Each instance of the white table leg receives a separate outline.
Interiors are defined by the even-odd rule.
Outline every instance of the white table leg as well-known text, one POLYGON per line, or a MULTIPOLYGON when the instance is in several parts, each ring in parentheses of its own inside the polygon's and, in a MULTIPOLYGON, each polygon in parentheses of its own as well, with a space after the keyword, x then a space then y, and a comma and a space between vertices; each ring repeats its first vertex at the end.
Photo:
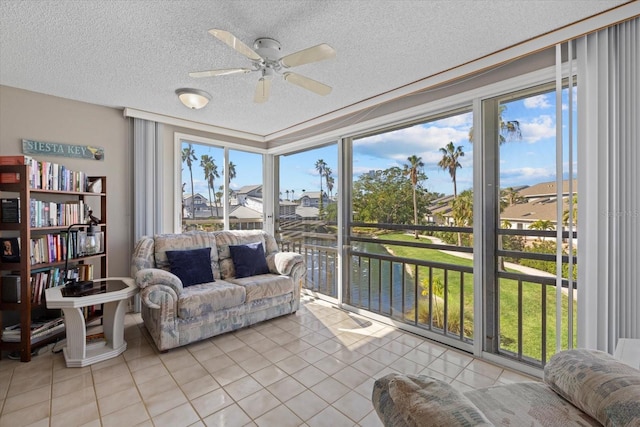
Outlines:
POLYGON ((65 318, 66 336, 66 340, 67 344, 64 352, 66 359, 84 359, 86 356, 86 326, 84 316, 81 308, 64 308, 63 310, 65 318))

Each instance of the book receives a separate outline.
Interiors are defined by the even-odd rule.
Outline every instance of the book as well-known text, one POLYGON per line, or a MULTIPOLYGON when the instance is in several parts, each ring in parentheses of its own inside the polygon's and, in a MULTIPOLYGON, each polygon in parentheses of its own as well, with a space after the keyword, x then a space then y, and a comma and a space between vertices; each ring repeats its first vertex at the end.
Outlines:
POLYGON ((20 247, 18 238, 13 237, 11 238, 0 238, 0 243, 2 252, 0 254, 0 261, 7 263, 15 263, 20 262, 20 247))
POLYGON ((0 213, 1 218, 0 219, 2 223, 20 223, 20 198, 2 198, 0 201, 1 208, 0 213))
MULTIPOLYGON (((30 330, 31 342, 34 343, 46 338, 65 329, 64 318, 60 317, 53 319, 46 319, 32 322, 30 330)), ((20 324, 16 324, 6 327, 2 331, 2 341, 9 342, 17 342, 21 341, 21 331, 20 324)))
POLYGON ((107 342, 104 332, 88 333, 91 331, 87 329, 86 342, 86 349, 87 351, 96 349, 105 346, 107 342))
MULTIPOLYGON (((41 331, 31 333, 31 343, 33 344, 43 340, 51 336, 64 331, 65 327, 64 323, 61 323, 41 331)), ((15 334, 13 333, 8 333, 3 331, 2 337, 2 341, 7 342, 20 342, 21 338, 20 333, 15 334)))
MULTIPOLYGON (((13 156, 0 156, 0 165, 30 165, 33 159, 29 156, 19 155, 13 156)), ((19 173, 2 173, 0 176, 0 183, 19 183, 20 179, 19 173)))

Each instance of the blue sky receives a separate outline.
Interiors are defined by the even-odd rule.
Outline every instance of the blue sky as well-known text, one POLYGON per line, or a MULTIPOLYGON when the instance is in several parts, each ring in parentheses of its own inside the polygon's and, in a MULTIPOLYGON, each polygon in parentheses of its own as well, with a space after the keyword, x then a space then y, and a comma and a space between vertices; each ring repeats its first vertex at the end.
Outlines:
MULTIPOLYGON (((467 113, 354 141, 354 181, 362 173, 406 164, 408 157, 414 154, 422 158, 428 179, 423 183, 429 191, 452 194, 453 187, 449 173, 436 166, 442 155, 439 150, 451 141, 457 146, 462 146, 465 155, 459 159, 462 166, 457 173, 458 192, 472 187, 473 146, 468 140, 469 130, 472 124, 472 113, 467 113)), ((556 175, 555 156, 555 96, 553 92, 509 102, 504 115, 504 120, 519 120, 523 139, 509 141, 500 147, 500 187, 527 185, 554 180, 556 175)), ((320 178, 314 166, 318 159, 323 159, 337 177, 338 161, 337 144, 329 146, 281 157, 280 164, 281 175, 280 186, 284 199, 286 190, 293 190, 297 198, 304 191, 319 191, 320 178)), ((237 178, 232 181, 232 188, 237 189, 242 186, 260 183, 262 178, 261 155, 230 150, 230 159, 236 166, 237 178)), ((201 155, 206 153, 214 157, 222 177, 223 149, 194 144, 198 159, 194 168, 194 190, 206 196, 207 187, 199 165, 201 155)), ((187 182, 186 192, 190 193, 188 171, 186 166, 183 170, 183 182, 187 182)), ((563 110, 566 116, 567 90, 563 95, 563 110)), ((216 187, 222 184, 222 178, 216 179, 216 187)), ((566 156, 564 169, 568 170, 566 156)), ((578 172, 574 166, 574 175, 578 172)))

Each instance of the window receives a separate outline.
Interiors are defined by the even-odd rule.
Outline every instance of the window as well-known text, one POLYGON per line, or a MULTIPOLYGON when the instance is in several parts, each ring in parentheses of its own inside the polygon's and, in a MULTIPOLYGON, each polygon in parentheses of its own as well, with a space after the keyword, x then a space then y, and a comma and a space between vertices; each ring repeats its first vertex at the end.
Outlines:
MULTIPOLYGON (((229 190, 227 199, 229 208, 229 229, 263 229, 263 222, 264 204, 262 178, 263 174, 262 155, 238 150, 229 150, 229 162, 228 166, 229 190)), ((221 197, 223 193, 223 186, 218 190, 221 197)))
MULTIPOLYGON (((561 143, 556 137, 556 90, 542 87, 502 97, 498 104, 497 156, 498 182, 499 193, 496 208, 498 212, 498 233, 496 264, 497 326, 495 335, 500 341, 489 346, 495 352, 513 356, 521 360, 545 362, 556 350, 556 335, 560 335, 560 347, 565 349, 577 346, 577 336, 571 325, 577 325, 576 252, 574 243, 577 199, 577 161, 568 154, 575 151, 575 135, 571 139, 565 130, 561 143), (563 290, 559 309, 556 288, 558 271, 556 261, 558 256, 562 257, 561 278, 563 290), (562 318, 562 329, 558 330, 558 312, 562 318), (556 155, 561 150, 561 159, 556 155)), ((563 106, 569 102, 569 91, 566 87, 561 94, 563 106)), ((563 123, 568 123, 567 109, 563 108, 563 123)))
POLYGON ((185 140, 180 141, 181 165, 181 222, 183 231, 196 230, 214 231, 225 228, 225 220, 229 221, 228 229, 261 229, 263 223, 262 154, 230 149, 201 142, 185 140), (229 163, 224 162, 227 157, 229 163))
POLYGON ((315 292, 319 292, 331 298, 337 298, 337 280, 338 276, 337 265, 337 209, 338 197, 337 192, 338 184, 338 147, 335 143, 330 145, 287 155, 278 156, 280 174, 276 234, 281 241, 285 250, 292 250, 302 253, 305 257, 308 269, 305 288, 315 292))
POLYGON ((343 296, 348 304, 369 310, 441 335, 455 337, 467 344, 473 337, 473 264, 469 257, 473 240, 473 147, 471 141, 473 115, 468 108, 406 126, 354 139, 353 146, 352 221, 350 225, 350 276, 343 296), (447 252, 434 249, 443 246, 451 247, 447 252))

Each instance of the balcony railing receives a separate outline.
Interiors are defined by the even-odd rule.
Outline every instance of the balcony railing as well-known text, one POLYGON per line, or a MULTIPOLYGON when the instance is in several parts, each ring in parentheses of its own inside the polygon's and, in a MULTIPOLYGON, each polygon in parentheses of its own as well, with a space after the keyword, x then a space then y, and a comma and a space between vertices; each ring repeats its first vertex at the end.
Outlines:
MULTIPOLYGON (((350 236, 349 266, 350 271, 342 293, 345 304, 393 319, 396 323, 410 326, 414 330, 424 330, 427 337, 441 336, 445 342, 458 341, 460 348, 470 349, 473 342, 474 312, 474 285, 471 247, 427 242, 423 240, 398 241, 386 239, 384 234, 374 237, 369 233, 350 236), (395 255, 399 248, 429 249, 453 255, 467 262, 443 262, 395 255)), ((498 297, 497 329, 500 337, 495 352, 505 357, 542 368, 555 352, 556 304, 556 276, 533 269, 521 268, 507 261, 505 270, 497 269, 496 290, 498 297)), ((308 274, 305 288, 337 299, 337 250, 335 246, 335 236, 307 232, 300 228, 295 231, 290 227, 287 231, 296 238, 282 241, 283 247, 303 254, 307 260, 308 274), (315 243, 303 243, 307 238, 315 243)), ((575 281, 561 279, 563 290, 562 305, 563 326, 561 348, 575 347, 575 338, 569 345, 569 331, 573 322, 568 320, 570 311, 575 318, 577 291, 575 281)), ((556 255, 517 251, 499 250, 496 256, 517 258, 549 262, 556 261, 556 255)), ((419 231, 433 233, 440 231, 471 234, 472 228, 456 227, 422 226, 419 231)), ((552 239, 552 232, 527 230, 521 233, 530 239, 552 239)), ((406 230, 406 226, 369 224, 368 227, 384 228, 388 231, 406 230)), ((575 266, 577 259, 566 255, 560 258, 564 264, 571 262, 575 266)))
MULTIPOLYGON (((342 263, 350 268, 342 294, 342 303, 393 319, 396 324, 407 325, 413 331, 424 331, 425 336, 432 338, 442 337, 445 342, 457 341, 460 348, 470 350, 473 343, 474 313, 474 274, 472 265, 473 249, 468 246, 459 246, 438 241, 412 240, 388 240, 384 234, 374 236, 373 229, 391 232, 412 232, 416 228, 422 233, 432 234, 437 232, 462 233, 470 242, 472 229, 466 227, 420 226, 408 229, 406 225, 382 224, 354 224, 362 233, 349 236, 349 262, 342 263), (413 257, 399 256, 393 251, 401 252, 401 248, 413 248, 428 254, 430 250, 457 256, 445 263, 429 259, 429 255, 413 257)), ((496 253, 497 268, 495 282, 497 332, 499 336, 497 347, 493 352, 533 366, 543 367, 556 350, 557 284, 562 285, 561 310, 562 316, 561 349, 576 346, 575 334, 568 332, 575 327, 577 307, 577 286, 575 280, 562 279, 557 281, 555 274, 524 268, 502 260, 529 260, 553 263, 557 261, 556 255, 501 248, 496 253)), ((281 222, 277 237, 281 249, 298 252, 304 256, 307 266, 305 289, 338 301, 338 254, 336 234, 318 232, 319 228, 334 231, 334 225, 316 220, 297 220, 281 222)), ((529 241, 555 241, 556 232, 525 230, 499 230, 501 236, 520 236, 529 241)), ((262 229, 261 220, 231 220, 232 229, 262 229)), ((186 220, 200 229, 221 228, 222 220, 186 220)), ((560 259, 564 267, 569 264, 576 268, 578 258, 564 254, 560 259)), ((570 235, 565 231, 562 236, 565 241, 570 235)))

